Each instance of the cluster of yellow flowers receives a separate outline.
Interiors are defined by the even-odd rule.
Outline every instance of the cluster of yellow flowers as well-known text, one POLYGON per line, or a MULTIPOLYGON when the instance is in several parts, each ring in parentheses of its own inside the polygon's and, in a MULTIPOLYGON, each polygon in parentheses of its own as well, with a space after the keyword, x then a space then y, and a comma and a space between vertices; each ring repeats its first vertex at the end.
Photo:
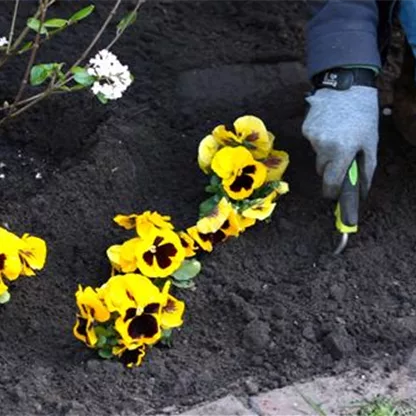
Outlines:
POLYGON ((275 137, 266 128, 262 120, 253 116, 242 116, 235 121, 232 129, 222 125, 216 127, 211 133, 202 140, 199 146, 198 162, 201 169, 207 174, 212 175, 210 185, 206 188, 213 196, 200 205, 200 219, 197 224, 197 228, 200 233, 213 233, 222 232, 221 237, 237 236, 247 228, 253 226, 257 220, 265 220, 270 217, 276 206, 276 201, 279 196, 289 191, 288 184, 281 179, 289 163, 289 157, 286 152, 273 149, 275 137))
POLYGON ((5 303, 9 301, 10 297, 7 286, 4 281, 5 278, 10 281, 14 281, 20 276, 34 276, 36 271, 41 270, 44 266, 46 260, 47 250, 45 241, 37 237, 25 234, 20 238, 14 234, 5 229, 0 227, 0 303, 5 303))
POLYGON ((244 116, 235 121, 233 131, 222 125, 215 128, 212 133, 202 140, 199 147, 198 161, 202 170, 212 176, 206 190, 213 195, 201 204, 199 218, 195 225, 181 231, 176 231, 170 217, 147 211, 141 214, 118 215, 113 219, 119 226, 134 232, 134 236, 122 244, 110 246, 106 253, 113 270, 113 276, 100 288, 80 287, 75 295, 79 311, 73 331, 75 336, 89 347, 97 349, 102 358, 117 357, 129 367, 140 365, 148 348, 161 341, 169 344, 173 329, 182 326, 185 303, 172 296, 169 291, 172 286, 183 288, 193 288, 195 278, 201 270, 201 265, 194 257, 201 251, 212 252, 214 245, 231 237, 236 237, 259 220, 264 220, 270 217, 275 208, 277 198, 288 191, 288 185, 281 178, 289 163, 288 153, 273 149, 274 136, 268 131, 261 120, 253 116, 244 116))
POLYGON ((139 366, 148 348, 163 339, 172 329, 182 325, 182 317, 185 307, 184 302, 178 300, 169 294, 170 281, 166 280, 161 290, 148 278, 139 274, 127 274, 112 276, 104 285, 97 289, 88 287, 84 289, 80 286, 76 294, 76 300, 79 311, 73 331, 76 338, 84 342, 87 346, 97 349, 101 357, 106 358, 117 357, 128 367, 139 366))

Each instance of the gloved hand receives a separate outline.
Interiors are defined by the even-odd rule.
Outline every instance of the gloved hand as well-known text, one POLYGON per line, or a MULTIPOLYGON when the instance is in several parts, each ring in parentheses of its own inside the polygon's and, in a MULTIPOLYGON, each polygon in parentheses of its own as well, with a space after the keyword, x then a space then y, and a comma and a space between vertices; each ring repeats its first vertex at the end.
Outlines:
POLYGON ((379 110, 377 88, 361 86, 353 86, 348 90, 342 91, 325 88, 319 89, 311 96, 305 100, 310 104, 310 108, 302 127, 302 133, 310 142, 316 153, 316 166, 318 174, 323 177, 323 193, 326 198, 337 199, 345 176, 349 166, 358 153, 357 160, 359 164, 362 197, 366 197, 369 190, 377 163, 377 149, 379 137, 378 130, 379 110))

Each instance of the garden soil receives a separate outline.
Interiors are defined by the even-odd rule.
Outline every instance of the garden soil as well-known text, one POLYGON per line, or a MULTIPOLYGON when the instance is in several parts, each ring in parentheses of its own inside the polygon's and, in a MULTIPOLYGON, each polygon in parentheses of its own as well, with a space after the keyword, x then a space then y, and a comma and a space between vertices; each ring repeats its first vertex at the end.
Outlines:
MULTIPOLYGON (((1 222, 17 233, 29 232, 46 238, 49 249, 47 266, 36 278, 22 278, 11 285, 12 301, 0 309, 0 414, 5 415, 148 415, 180 409, 231 392, 242 395, 274 388, 318 375, 338 373, 353 368, 368 369, 376 362, 388 371, 405 362, 416 343, 416 150, 407 145, 385 119, 381 127, 380 162, 368 202, 362 207, 360 231, 342 256, 331 255, 336 239, 333 222, 333 204, 321 198, 319 180, 314 171, 314 153, 300 134, 305 90, 303 29, 306 21, 305 2, 212 2, 148 2, 142 9, 138 21, 113 50, 135 75, 135 82, 122 99, 103 107, 90 93, 54 97, 0 131, 0 196, 1 222), (199 202, 203 200, 206 178, 198 169, 196 158, 199 141, 215 126, 245 114, 259 115, 277 136, 277 146, 289 152, 292 160, 286 176, 292 191, 281 200, 271 222, 257 225, 238 238, 217 247, 212 254, 202 256, 203 270, 197 281, 197 290, 176 292, 188 304, 183 328, 175 334, 173 348, 152 348, 141 367, 130 370, 115 362, 101 360, 71 335, 76 310, 73 296, 78 284, 98 286, 107 280, 111 272, 105 254, 106 248, 129 237, 112 222, 114 214, 155 210, 171 215, 179 228, 195 223, 199 202)), ((97 10, 89 19, 54 39, 39 56, 38 61, 73 62, 105 18, 112 2, 97 2, 97 10)), ((23 62, 8 65, 0 74, 0 99, 11 101, 25 67, 23 62)), ((0 35, 6 34, 13 2, 0 2, 0 35)), ((83 3, 60 1, 54 9, 55 16, 67 16, 83 3)), ((100 46, 109 41, 116 28, 114 24, 100 46)), ((29 13, 35 3, 26 1, 23 8, 29 13)), ((132 5, 124 1, 120 16, 132 5)))

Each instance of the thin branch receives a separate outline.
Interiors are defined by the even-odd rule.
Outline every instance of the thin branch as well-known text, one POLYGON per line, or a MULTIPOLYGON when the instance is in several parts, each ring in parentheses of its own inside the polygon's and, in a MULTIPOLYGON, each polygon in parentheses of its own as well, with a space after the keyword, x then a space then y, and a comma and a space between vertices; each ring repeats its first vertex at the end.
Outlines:
MULTIPOLYGON (((103 25, 90 44, 85 50, 80 57, 71 67, 75 67, 79 65, 88 55, 100 38, 107 27, 111 21, 117 10, 120 5, 122 0, 117 0, 117 1, 113 8, 110 12, 106 20, 103 25)), ((66 77, 71 74, 70 70, 65 74, 65 78, 66 77)))
POLYGON ((14 33, 17 16, 19 4, 20 0, 15 0, 15 6, 13 14, 11 26, 9 35, 7 48, 6 53, 7 54, 9 54, 11 45, 13 40, 14 33))
POLYGON ((39 48, 39 44, 41 32, 45 19, 47 8, 47 2, 43 0, 39 0, 40 2, 40 9, 41 13, 40 20, 40 24, 37 32, 35 37, 33 49, 22 81, 19 90, 13 103, 11 107, 10 112, 12 113, 15 106, 22 96, 27 85, 32 67, 35 61, 36 55, 39 48))
MULTIPOLYGON (((105 49, 110 50, 118 40, 123 34, 125 30, 126 30, 128 26, 127 26, 123 28, 123 30, 118 31, 118 32, 114 38, 107 46, 105 49)), ((131 13, 136 13, 139 9, 145 2, 147 0, 138 0, 136 5, 134 9, 133 9, 131 13)))

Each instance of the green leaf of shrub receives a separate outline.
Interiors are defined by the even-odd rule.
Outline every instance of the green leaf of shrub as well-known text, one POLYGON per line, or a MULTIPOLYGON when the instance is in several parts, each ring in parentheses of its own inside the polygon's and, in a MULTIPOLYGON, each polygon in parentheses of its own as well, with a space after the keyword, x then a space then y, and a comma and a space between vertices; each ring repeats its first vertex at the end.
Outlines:
POLYGON ((77 22, 82 20, 89 16, 93 11, 95 8, 95 6, 94 5, 90 5, 80 10, 71 16, 69 20, 71 22, 77 22))
POLYGON ((107 104, 108 102, 108 100, 102 93, 98 93, 96 96, 99 101, 103 104, 107 104))
POLYGON ((24 52, 28 50, 33 46, 33 42, 31 41, 27 42, 26 42, 18 52, 19 54, 24 52))
POLYGON ((27 20, 27 25, 28 27, 36 32, 39 32, 39 29, 41 34, 47 34, 48 32, 45 26, 43 24, 41 28, 41 21, 35 18, 32 17, 27 20))
POLYGON ((85 87, 91 86, 95 81, 95 77, 91 76, 87 71, 85 68, 79 67, 75 67, 71 69, 71 71, 74 75, 74 80, 79 84, 85 87))
POLYGON ((4 304, 8 302, 9 302, 9 301, 11 297, 10 293, 7 290, 1 294, 0 297, 0 304, 4 304))
POLYGON ((50 71, 42 65, 36 65, 32 67, 30 75, 30 84, 33 86, 38 86, 42 84, 49 76, 50 75, 50 71))
POLYGON ((47 28, 61 28, 67 25, 68 23, 68 21, 64 19, 56 18, 52 18, 54 19, 50 19, 44 22, 44 26, 47 28))
POLYGON ((201 269, 201 264, 198 260, 192 259, 190 260, 184 260, 180 268, 172 274, 175 280, 180 281, 188 281, 192 279, 198 275, 200 273, 201 269))
POLYGON ((118 23, 117 28, 117 32, 119 33, 123 31, 129 26, 131 25, 136 21, 137 17, 137 11, 132 11, 122 18, 122 20, 118 23))

